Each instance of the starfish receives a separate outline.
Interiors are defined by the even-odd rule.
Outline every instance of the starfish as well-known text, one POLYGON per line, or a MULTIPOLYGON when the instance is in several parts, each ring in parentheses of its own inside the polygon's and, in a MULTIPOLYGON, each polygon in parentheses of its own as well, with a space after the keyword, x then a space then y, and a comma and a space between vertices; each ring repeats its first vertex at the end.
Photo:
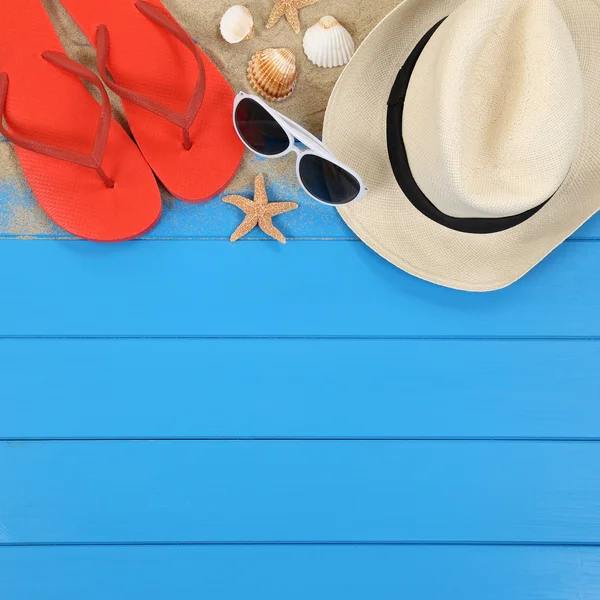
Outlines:
POLYGON ((266 27, 268 29, 272 28, 280 19, 285 14, 287 21, 291 26, 295 33, 300 33, 300 25, 298 11, 307 6, 315 4, 319 0, 274 0, 274 5, 266 27))
POLYGON ((267 196, 265 185, 264 176, 261 174, 255 178, 255 192, 253 201, 242 196, 236 195, 231 195, 223 197, 223 201, 239 208, 246 213, 246 217, 230 238, 230 242, 235 242, 248 233, 258 225, 265 233, 282 243, 286 244, 286 240, 283 234, 272 224, 272 217, 298 208, 298 204, 291 202, 284 202, 270 203, 267 196))

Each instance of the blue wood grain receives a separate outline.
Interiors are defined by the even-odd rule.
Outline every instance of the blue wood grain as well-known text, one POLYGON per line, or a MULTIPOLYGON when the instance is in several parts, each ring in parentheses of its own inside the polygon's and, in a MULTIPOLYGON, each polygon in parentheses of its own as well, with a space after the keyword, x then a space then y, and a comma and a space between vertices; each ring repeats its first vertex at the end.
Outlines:
POLYGON ((91 437, 368 437, 372 436, 413 437, 600 437, 600 341, 373 340, 196 339, 0 339, 1 405, 0 438, 91 437))
POLYGON ((10 600, 38 599, 51 600, 128 600, 135 599, 154 600, 194 598, 222 599, 303 600, 414 598, 421 600, 557 600, 600 600, 600 552, 599 548, 481 547, 309 546, 247 547, 139 547, 122 547, 0 548, 0 597, 10 600))
POLYGON ((402 541, 572 543, 600 543, 600 443, 589 442, 309 441, 149 441, 110 442, 3 442, 0 446, 0 543, 243 541, 325 541, 329 542, 402 541))
MULTIPOLYGON (((292 241, 287 247, 252 241, 232 246, 223 241, 235 227, 239 214, 218 202, 196 208, 166 200, 164 218, 151 236, 205 241, 173 242, 140 241, 119 246, 101 246, 72 241, 6 242, 0 244, 3 275, 0 279, 0 424, 0 437, 375 437, 501 437, 599 438, 598 341, 598 279, 600 220, 594 219, 523 281, 503 292, 479 297, 440 289, 400 273, 355 241, 334 211, 301 200, 301 209, 278 222, 291 240, 332 239, 337 243, 292 241), (248 336, 271 339, 192 339, 248 336), (112 339, 61 339, 72 336, 112 339)), ((0 563, 0 598, 8 600, 189 597, 383 598, 392 597, 517 599, 600 598, 600 558, 594 547, 385 546, 138 546, 153 541, 499 542, 600 544, 599 444, 590 442, 438 441, 331 441, 4 442, 0 447, 0 563), (130 547, 17 547, 22 543, 134 542, 130 547)), ((0 202, 0 237, 62 237, 51 223, 44 231, 19 226, 32 208, 30 197, 0 202)), ((274 198, 290 191, 271 187, 274 198)))
POLYGON ((284 246, 275 242, 141 242, 110 246, 77 242, 35 242, 4 241, 0 246, 2 314, 0 322, 0 336, 70 336, 314 336, 476 336, 600 336, 600 280, 597 276, 600 259, 600 245, 583 241, 564 244, 528 276, 507 289, 488 294, 472 294, 445 289, 419 280, 393 267, 358 242, 295 242, 284 246))

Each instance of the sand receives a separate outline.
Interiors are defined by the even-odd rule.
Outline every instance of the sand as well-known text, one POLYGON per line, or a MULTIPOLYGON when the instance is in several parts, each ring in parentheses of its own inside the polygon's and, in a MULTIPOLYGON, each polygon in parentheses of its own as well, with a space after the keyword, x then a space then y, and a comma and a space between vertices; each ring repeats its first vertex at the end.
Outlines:
MULTIPOLYGON (((314 66, 305 56, 302 47, 303 33, 323 15, 333 15, 349 30, 358 46, 377 23, 398 4, 399 0, 323 0, 300 11, 301 33, 295 34, 284 18, 270 31, 264 27, 272 7, 272 0, 247 0, 241 3, 249 8, 255 20, 255 35, 251 40, 232 45, 224 41, 219 34, 219 21, 225 11, 236 0, 162 0, 165 5, 227 77, 235 90, 252 91, 246 79, 247 63, 254 52, 267 47, 289 47, 296 54, 299 73, 297 88, 290 98, 273 106, 317 135, 321 135, 323 120, 328 98, 343 68, 324 69, 314 66)), ((94 69, 94 51, 85 38, 63 10, 58 0, 43 0, 68 55, 94 69)), ((19 234, 50 233, 54 230, 41 210, 31 205, 31 210, 10 224, 4 220, 2 229, 7 230, 9 225, 12 233, 19 234)), ((0 143, 0 184, 9 184, 18 190, 27 187, 10 144, 0 143)), ((250 160, 248 155, 228 191, 234 191, 247 186, 266 165, 250 160)), ((292 157, 279 161, 269 161, 268 176, 290 180, 295 179, 292 157)), ((120 103, 111 92, 115 117, 124 125, 125 120, 120 103)), ((4 194, 2 202, 11 202, 4 194)))

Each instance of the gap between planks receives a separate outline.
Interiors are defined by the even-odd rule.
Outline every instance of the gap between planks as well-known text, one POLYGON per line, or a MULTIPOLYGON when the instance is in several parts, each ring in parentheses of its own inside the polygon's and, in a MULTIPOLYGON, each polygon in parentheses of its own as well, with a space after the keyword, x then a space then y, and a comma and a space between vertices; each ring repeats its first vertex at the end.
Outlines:
POLYGON ((325 442, 329 441, 336 442, 465 442, 486 442, 495 443, 499 442, 564 443, 581 443, 600 442, 600 437, 554 437, 532 436, 280 436, 179 436, 175 437, 163 436, 137 436, 129 437, 109 436, 107 437, 0 437, 0 443, 35 443, 58 442, 188 442, 192 441, 201 442, 325 442))
POLYGON ((0 335, 0 341, 23 340, 158 340, 224 340, 247 341, 263 340, 270 341, 286 340, 335 341, 360 341, 364 342, 399 341, 407 341, 464 342, 571 342, 575 341, 586 342, 600 342, 600 336, 467 336, 438 336, 426 335, 422 336, 414 335, 410 336, 398 335, 381 336, 375 335, 276 335, 108 335, 81 335, 77 334, 55 335, 42 335, 17 334, 13 335, 0 335))
POLYGON ((147 547, 200 546, 402 546, 447 547, 558 547, 593 548, 600 547, 600 542, 567 542, 479 541, 421 541, 417 540, 379 541, 372 541, 180 541, 151 541, 139 542, 133 541, 113 542, 0 542, 0 548, 21 547, 33 548, 60 547, 147 547))

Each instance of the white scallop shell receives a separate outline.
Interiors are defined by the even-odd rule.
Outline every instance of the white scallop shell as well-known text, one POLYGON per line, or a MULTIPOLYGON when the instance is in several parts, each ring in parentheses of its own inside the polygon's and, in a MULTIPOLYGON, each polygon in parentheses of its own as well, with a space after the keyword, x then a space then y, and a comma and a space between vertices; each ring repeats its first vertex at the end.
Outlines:
POLYGON ((305 53, 311 62, 320 67, 332 68, 347 64, 350 60, 355 50, 354 42, 349 32, 332 16, 325 16, 319 20, 316 24, 308 29, 304 37, 303 45, 305 53))
POLYGON ((250 12, 246 7, 238 5, 234 5, 227 10, 223 16, 220 23, 220 31, 223 38, 229 43, 234 44, 251 38, 254 34, 254 25, 253 18, 250 12))

